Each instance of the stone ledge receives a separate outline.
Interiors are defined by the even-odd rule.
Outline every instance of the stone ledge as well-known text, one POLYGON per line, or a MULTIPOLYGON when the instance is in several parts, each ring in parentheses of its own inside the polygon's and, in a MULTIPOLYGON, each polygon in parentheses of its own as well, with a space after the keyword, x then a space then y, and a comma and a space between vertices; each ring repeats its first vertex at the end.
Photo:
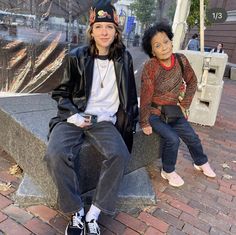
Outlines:
MULTIPOLYGON (((1 145, 5 151, 9 153, 20 166, 23 170, 25 174, 23 181, 16 194, 16 201, 18 197, 20 204, 35 204, 39 198, 41 203, 52 205, 56 205, 57 190, 47 170, 46 165, 43 159, 47 143, 48 123, 51 117, 55 116, 56 112, 56 103, 52 100, 48 94, 24 94, 26 95, 8 96, 0 97, 0 133, 1 145), (35 185, 34 188, 39 197, 34 199, 34 195, 27 189, 28 185, 35 185), (21 199, 24 194, 25 200, 21 199)), ((159 137, 155 135, 151 136, 145 137, 140 129, 135 133, 134 142, 134 146, 132 155, 132 159, 127 169, 126 174, 132 173, 136 170, 150 164, 159 157, 159 137)), ((81 189, 82 193, 86 193, 95 187, 99 174, 101 156, 97 152, 95 149, 91 149, 91 146, 86 141, 81 151, 80 159, 82 167, 85 165, 89 167, 85 167, 79 168, 79 174, 81 185, 81 189), (88 158, 86 151, 93 151, 93 155, 88 158), (82 164, 91 160, 94 164, 82 164)), ((143 191, 140 192, 138 196, 142 195, 143 191)))
POLYGON ((236 67, 231 67, 230 72, 230 79, 232 80, 236 80, 236 67))

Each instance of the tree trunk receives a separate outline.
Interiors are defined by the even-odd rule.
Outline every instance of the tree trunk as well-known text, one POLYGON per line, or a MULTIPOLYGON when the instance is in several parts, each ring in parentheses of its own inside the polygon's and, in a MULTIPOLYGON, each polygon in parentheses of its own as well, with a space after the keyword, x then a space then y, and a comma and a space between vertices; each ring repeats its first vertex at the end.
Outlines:
POLYGON ((164 15, 165 0, 157 0, 157 8, 159 15, 157 13, 157 21, 163 21, 164 15))

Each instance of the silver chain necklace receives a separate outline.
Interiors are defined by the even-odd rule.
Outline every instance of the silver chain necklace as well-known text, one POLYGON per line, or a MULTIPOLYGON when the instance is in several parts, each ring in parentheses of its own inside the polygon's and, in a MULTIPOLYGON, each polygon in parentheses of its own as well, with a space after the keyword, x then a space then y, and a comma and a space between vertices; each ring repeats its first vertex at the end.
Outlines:
POLYGON ((109 69, 110 61, 108 61, 107 65, 103 67, 105 68, 106 66, 106 70, 105 73, 103 77, 101 75, 100 68, 98 63, 98 59, 96 59, 96 63, 99 74, 100 80, 100 87, 103 88, 104 88, 104 84, 103 83, 107 75, 108 69, 109 69))

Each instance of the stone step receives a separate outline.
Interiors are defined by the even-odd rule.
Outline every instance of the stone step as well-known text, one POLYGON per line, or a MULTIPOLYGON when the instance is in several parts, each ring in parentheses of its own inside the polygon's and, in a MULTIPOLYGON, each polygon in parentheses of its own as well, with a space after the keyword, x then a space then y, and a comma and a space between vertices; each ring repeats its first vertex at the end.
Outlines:
MULTIPOLYGON (((19 95, 10 94, 0 95, 0 133, 1 145, 4 150, 10 154, 23 170, 25 176, 22 182, 22 186, 17 191, 18 195, 22 195, 23 192, 28 192, 29 196, 24 193, 26 200, 23 204, 34 203, 30 190, 25 186, 30 179, 35 186, 35 191, 39 190, 40 197, 46 204, 55 205, 57 192, 56 188, 47 170, 46 164, 43 160, 47 144, 48 123, 51 117, 56 116, 56 103, 52 100, 48 94, 28 94, 19 95)), ((138 169, 150 164, 159 157, 159 137, 155 135, 145 137, 139 127, 134 137, 134 146, 131 160, 125 174, 128 174, 138 169)), ((85 142, 81 150, 80 159, 79 174, 81 185, 81 192, 85 193, 93 189, 96 185, 100 170, 102 157, 88 142, 85 142), (89 161, 94 164, 85 164, 89 161), (88 152, 90 153, 88 158, 88 152)))

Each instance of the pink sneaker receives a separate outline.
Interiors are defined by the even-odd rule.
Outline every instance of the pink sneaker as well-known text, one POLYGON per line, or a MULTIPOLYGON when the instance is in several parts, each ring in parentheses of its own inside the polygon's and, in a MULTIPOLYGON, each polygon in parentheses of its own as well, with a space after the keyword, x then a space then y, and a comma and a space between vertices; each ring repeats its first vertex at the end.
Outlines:
POLYGON ((183 185, 184 183, 183 179, 174 171, 170 173, 167 173, 163 170, 162 169, 161 174, 162 178, 167 179, 170 185, 175 187, 179 187, 183 185))
POLYGON ((204 175, 209 176, 207 177, 215 178, 216 176, 215 172, 213 171, 209 163, 208 162, 200 166, 198 166, 194 164, 194 168, 199 171, 202 171, 204 175))

